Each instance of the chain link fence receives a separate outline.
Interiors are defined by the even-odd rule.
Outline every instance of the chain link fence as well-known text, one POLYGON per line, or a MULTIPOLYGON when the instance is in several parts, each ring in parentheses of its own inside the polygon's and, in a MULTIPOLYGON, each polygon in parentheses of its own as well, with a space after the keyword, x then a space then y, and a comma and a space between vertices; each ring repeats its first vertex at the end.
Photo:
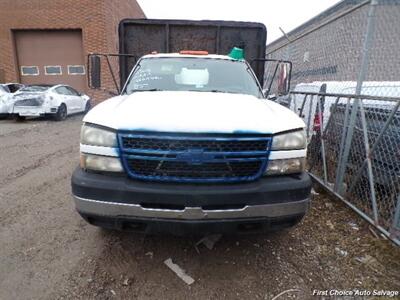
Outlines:
MULTIPOLYGON (((314 178, 400 246, 400 61, 397 54, 400 44, 400 0, 376 0, 366 1, 344 0, 280 39, 267 46, 267 58, 275 59, 281 58, 292 61, 292 83, 290 97, 278 97, 278 101, 292 110, 304 119, 307 128, 309 172, 314 178)), ((271 85, 269 93, 279 95, 279 79, 271 85)), ((265 73, 266 83, 272 78, 274 69, 267 66, 265 73)))

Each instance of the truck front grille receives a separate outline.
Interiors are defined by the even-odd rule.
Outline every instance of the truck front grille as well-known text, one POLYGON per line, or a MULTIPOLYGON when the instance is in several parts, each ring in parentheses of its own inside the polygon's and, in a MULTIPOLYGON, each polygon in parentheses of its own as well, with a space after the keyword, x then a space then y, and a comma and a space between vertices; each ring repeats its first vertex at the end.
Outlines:
POLYGON ((170 151, 184 151, 188 149, 203 149, 204 151, 215 152, 235 152, 258 151, 265 151, 267 146, 267 141, 263 140, 223 140, 225 141, 217 140, 195 140, 173 139, 151 138, 146 139, 129 137, 125 137, 122 139, 123 143, 123 148, 130 149, 146 149, 170 151))
POLYGON ((161 181, 190 182, 226 182, 249 181, 254 180, 261 176, 266 167, 270 148, 271 138, 267 136, 257 137, 237 137, 233 135, 203 136, 180 136, 164 134, 160 135, 150 134, 118 133, 119 143, 124 167, 130 177, 138 179, 161 181))

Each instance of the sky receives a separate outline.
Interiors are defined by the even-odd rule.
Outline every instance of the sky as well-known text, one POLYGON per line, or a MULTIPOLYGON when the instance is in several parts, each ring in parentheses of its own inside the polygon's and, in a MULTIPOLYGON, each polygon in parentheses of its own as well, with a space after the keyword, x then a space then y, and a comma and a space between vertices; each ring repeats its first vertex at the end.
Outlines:
POLYGON ((144 12, 147 18, 166 19, 219 20, 246 21, 260 22, 265 24, 267 28, 267 44, 281 37, 282 33, 279 29, 280 26, 286 33, 300 25, 326 9, 341 1, 338 0, 235 0, 137 0, 144 12))

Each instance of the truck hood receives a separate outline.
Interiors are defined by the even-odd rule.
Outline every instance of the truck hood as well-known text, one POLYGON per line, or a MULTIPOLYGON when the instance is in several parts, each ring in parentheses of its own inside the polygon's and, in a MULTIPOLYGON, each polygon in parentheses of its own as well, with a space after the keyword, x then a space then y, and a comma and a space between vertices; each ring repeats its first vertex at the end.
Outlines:
POLYGON ((92 123, 119 130, 152 131, 166 132, 205 133, 254 133, 271 134, 305 127, 304 122, 290 110, 269 100, 259 99, 250 95, 223 93, 200 92, 164 91, 154 91, 150 92, 137 92, 130 95, 123 95, 112 98, 97 105, 84 117, 84 122, 92 123))

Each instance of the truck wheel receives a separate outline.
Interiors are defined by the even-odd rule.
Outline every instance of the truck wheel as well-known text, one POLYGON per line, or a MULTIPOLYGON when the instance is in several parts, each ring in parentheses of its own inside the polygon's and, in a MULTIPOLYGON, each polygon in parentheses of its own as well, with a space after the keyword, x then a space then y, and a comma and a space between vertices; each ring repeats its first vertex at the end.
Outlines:
POLYGON ((67 115, 67 108, 65 104, 63 102, 59 107, 56 114, 55 113, 54 119, 57 121, 61 121, 66 119, 67 115))
POLYGON ((21 116, 17 114, 15 115, 14 116, 14 120, 17 122, 22 122, 26 120, 26 117, 25 116, 21 116))

